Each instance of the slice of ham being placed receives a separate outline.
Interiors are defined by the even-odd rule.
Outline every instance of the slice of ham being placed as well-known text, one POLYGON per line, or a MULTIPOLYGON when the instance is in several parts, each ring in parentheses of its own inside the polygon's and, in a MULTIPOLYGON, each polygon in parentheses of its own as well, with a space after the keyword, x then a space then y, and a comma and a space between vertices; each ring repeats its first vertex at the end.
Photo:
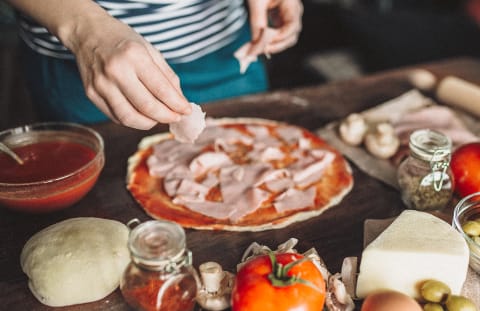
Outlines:
POLYGON ((266 51, 266 48, 278 31, 272 28, 266 28, 262 29, 261 33, 258 39, 254 41, 250 41, 239 48, 234 54, 235 58, 239 61, 240 65, 240 71, 242 74, 245 73, 251 63, 256 61, 259 55, 264 54, 269 57, 268 51, 266 51))
POLYGON ((188 143, 193 144, 206 127, 205 114, 202 110, 200 106, 190 102, 192 108, 192 112, 188 115, 182 116, 179 122, 171 123, 169 127, 170 132, 171 132, 176 140, 183 143, 188 143))

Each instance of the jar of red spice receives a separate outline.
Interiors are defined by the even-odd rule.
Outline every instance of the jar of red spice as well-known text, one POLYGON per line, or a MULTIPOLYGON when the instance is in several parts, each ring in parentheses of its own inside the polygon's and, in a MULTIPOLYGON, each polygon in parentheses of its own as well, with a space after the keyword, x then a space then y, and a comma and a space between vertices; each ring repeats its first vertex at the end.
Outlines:
POLYGON ((147 311, 189 311, 194 309, 198 278, 192 264, 191 252, 186 247, 186 240, 185 233, 182 227, 172 222, 152 220, 139 224, 138 220, 129 222, 129 227, 138 224, 130 232, 128 246, 131 256, 131 261, 125 271, 120 283, 120 288, 123 296, 127 303, 136 310, 147 311))

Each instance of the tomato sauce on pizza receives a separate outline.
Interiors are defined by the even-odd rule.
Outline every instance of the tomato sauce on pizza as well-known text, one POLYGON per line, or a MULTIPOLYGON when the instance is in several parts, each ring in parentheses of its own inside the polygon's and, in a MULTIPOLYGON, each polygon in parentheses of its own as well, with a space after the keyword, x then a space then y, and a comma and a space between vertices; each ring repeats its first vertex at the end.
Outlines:
POLYGON ((140 144, 139 149, 129 160, 127 187, 135 199, 152 218, 174 221, 187 228, 244 231, 254 231, 278 228, 319 215, 330 207, 337 204, 352 189, 353 181, 350 167, 341 154, 323 140, 304 128, 270 120, 241 118, 237 119, 210 119, 206 128, 194 144, 177 142, 169 132, 144 138, 140 144))

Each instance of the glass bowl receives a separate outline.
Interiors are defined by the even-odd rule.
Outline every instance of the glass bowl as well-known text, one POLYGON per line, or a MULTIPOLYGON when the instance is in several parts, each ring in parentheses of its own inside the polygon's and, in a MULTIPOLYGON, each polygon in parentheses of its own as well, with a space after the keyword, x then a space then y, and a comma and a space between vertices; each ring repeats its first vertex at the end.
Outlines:
POLYGON ((453 224, 454 228, 458 230, 462 235, 466 241, 468 246, 470 250, 470 267, 478 273, 480 273, 480 237, 475 241, 472 237, 466 234, 462 228, 463 224, 468 221, 478 219, 480 222, 480 192, 476 192, 469 195, 465 197, 455 206, 453 218, 453 224))
POLYGON ((69 207, 84 197, 96 182, 104 164, 104 143, 102 137, 95 131, 85 126, 72 123, 47 122, 49 123, 38 123, 10 129, 0 132, 0 141, 18 154, 23 161, 23 165, 19 164, 5 153, 0 152, 0 206, 24 212, 40 213, 53 211, 69 207))

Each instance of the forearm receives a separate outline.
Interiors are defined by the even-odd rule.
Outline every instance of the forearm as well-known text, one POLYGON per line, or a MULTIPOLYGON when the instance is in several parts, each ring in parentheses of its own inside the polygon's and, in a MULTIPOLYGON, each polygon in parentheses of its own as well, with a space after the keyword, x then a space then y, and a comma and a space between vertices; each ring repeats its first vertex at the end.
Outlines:
POLYGON ((84 27, 89 27, 102 20, 106 17, 111 18, 105 10, 104 10, 93 1, 89 0, 4 0, 9 4, 24 14, 30 17, 40 24, 45 27, 53 34, 68 48, 73 50, 78 41, 76 38, 82 37, 82 33, 86 34, 89 32, 84 27))
POLYGON ((87 97, 103 112, 113 120, 127 126, 140 129, 149 129, 159 122, 169 123, 178 121, 182 114, 189 114, 192 108, 181 91, 179 79, 159 52, 130 26, 111 16, 93 0, 6 0, 13 6, 45 27, 61 41, 74 55, 87 97))

